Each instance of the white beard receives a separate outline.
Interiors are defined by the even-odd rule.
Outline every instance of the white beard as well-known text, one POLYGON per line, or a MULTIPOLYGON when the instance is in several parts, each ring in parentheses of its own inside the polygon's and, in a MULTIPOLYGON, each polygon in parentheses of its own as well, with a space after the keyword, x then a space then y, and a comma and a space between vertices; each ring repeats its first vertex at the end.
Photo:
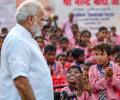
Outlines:
POLYGON ((40 36, 41 35, 41 31, 37 33, 35 33, 35 37, 40 36))
POLYGON ((35 25, 33 26, 32 26, 31 30, 33 34, 34 32, 34 37, 42 35, 41 34, 41 29, 40 25, 35 25))

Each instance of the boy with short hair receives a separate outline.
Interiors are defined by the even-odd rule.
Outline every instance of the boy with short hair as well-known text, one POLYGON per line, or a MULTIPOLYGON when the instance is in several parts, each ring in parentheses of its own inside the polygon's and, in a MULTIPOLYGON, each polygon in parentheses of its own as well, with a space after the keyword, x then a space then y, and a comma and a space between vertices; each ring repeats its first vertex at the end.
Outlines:
POLYGON ((60 46, 57 50, 57 54, 58 54, 62 53, 66 55, 68 50, 70 49, 69 46, 69 39, 68 38, 63 36, 63 37, 60 38, 59 43, 60 46))
POLYGON ((79 48, 73 48, 72 53, 72 55, 74 59, 74 63, 71 65, 76 65, 81 68, 83 68, 84 60, 85 60, 84 55, 84 50, 83 50, 79 48))
POLYGON ((45 42, 45 40, 43 36, 42 35, 40 36, 35 37, 35 39, 37 42, 42 52, 44 52, 45 42))
POLYGON ((49 38, 49 42, 51 43, 48 44, 51 44, 57 47, 56 48, 58 47, 58 39, 57 35, 53 34, 51 34, 49 38))
POLYGON ((63 67, 61 63, 56 62, 56 47, 53 45, 46 45, 46 47, 44 49, 44 54, 47 61, 48 66, 50 67, 51 75, 56 75, 63 74, 63 67))
POLYGON ((93 100, 120 100, 120 98, 118 94, 118 92, 120 89, 120 69, 118 65, 109 61, 111 53, 112 53, 112 49, 110 45, 105 43, 101 43, 101 44, 96 45, 93 50, 94 50, 95 55, 95 59, 97 64, 94 65, 90 67, 89 72, 89 78, 93 93, 93 96, 91 97, 94 97, 93 100))
POLYGON ((96 38, 91 40, 91 44, 94 45, 96 45, 100 43, 106 43, 106 39, 108 34, 108 29, 106 27, 102 26, 98 29, 97 35, 96 33, 96 38))
POLYGON ((66 79, 65 78, 65 74, 66 74, 64 69, 63 68, 62 64, 60 62, 56 61, 56 49, 54 45, 46 45, 44 52, 45 50, 45 57, 47 61, 48 65, 50 69, 53 82, 54 92, 59 92, 61 90, 61 86, 67 85, 66 79))

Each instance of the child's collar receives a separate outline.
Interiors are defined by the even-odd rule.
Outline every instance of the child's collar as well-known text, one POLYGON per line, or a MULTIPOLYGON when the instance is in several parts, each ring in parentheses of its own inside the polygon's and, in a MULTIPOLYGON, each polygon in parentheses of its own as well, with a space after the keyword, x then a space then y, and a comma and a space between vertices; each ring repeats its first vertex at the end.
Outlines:
POLYGON ((103 65, 97 64, 97 67, 100 72, 100 74, 102 70, 106 67, 112 67, 112 64, 109 62, 103 65))

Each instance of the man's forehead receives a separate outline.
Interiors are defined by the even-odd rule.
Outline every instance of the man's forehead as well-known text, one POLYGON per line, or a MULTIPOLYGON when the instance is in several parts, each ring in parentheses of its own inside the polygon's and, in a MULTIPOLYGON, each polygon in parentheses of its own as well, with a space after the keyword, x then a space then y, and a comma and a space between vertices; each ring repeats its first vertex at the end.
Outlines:
POLYGON ((45 15, 44 10, 43 9, 39 9, 36 15, 36 16, 40 17, 44 17, 45 15))

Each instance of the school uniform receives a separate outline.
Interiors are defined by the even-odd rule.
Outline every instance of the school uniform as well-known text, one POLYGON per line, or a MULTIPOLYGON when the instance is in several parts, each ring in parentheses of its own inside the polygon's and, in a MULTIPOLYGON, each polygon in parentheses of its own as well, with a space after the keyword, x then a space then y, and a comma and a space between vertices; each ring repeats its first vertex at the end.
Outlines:
POLYGON ((81 96, 77 96, 77 91, 76 90, 72 91, 70 90, 69 86, 64 87, 61 91, 62 94, 63 91, 67 92, 68 96, 71 100, 90 100, 90 98, 88 97, 90 97, 88 92, 86 91, 83 92, 81 96))
POLYGON ((92 98, 93 96, 93 100, 99 100, 100 96, 100 94, 99 96, 101 90, 104 90, 105 92, 106 99, 104 100, 120 100, 120 96, 118 95, 118 91, 120 91, 120 67, 116 64, 112 62, 110 62, 109 65, 109 67, 111 67, 113 71, 113 73, 112 77, 110 77, 106 78, 106 77, 101 78, 101 71, 102 67, 98 65, 97 64, 90 67, 89 72, 89 79, 93 93, 92 96, 93 94, 92 98))

